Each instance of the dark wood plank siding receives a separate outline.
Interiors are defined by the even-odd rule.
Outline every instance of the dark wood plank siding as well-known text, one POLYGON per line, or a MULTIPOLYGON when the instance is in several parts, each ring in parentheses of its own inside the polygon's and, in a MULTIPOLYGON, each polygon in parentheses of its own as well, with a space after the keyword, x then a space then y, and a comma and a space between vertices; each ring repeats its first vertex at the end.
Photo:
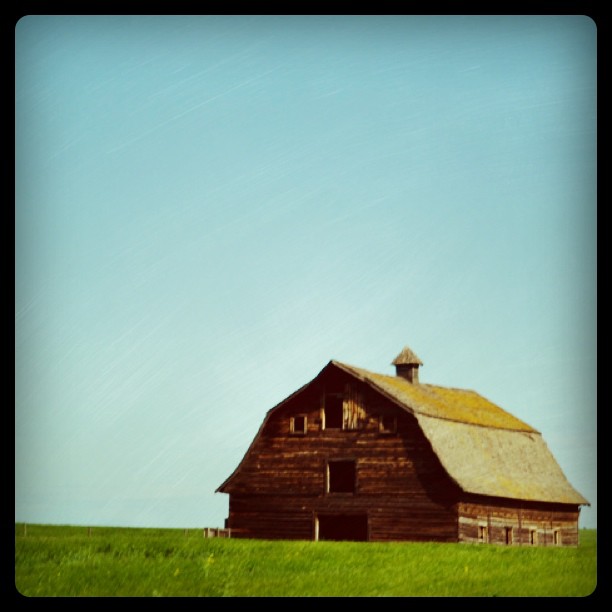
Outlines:
POLYGON ((507 500, 496 500, 492 498, 475 498, 458 504, 459 538, 462 542, 481 542, 483 534, 482 528, 486 528, 485 541, 496 544, 507 544, 507 530, 511 529, 511 545, 530 546, 577 546, 579 542, 578 520, 579 508, 574 505, 557 504, 507 500))
POLYGON ((456 505, 460 493, 441 466, 437 457, 412 416, 342 373, 333 371, 317 385, 312 385, 272 414, 236 473, 225 488, 230 495, 229 525, 233 537, 313 539, 316 515, 352 513, 368 514, 369 540, 422 540, 457 541, 457 522, 456 505), (322 412, 324 393, 330 389, 343 389, 349 381, 362 395, 367 415, 357 430, 323 429, 322 412), (356 461, 356 484, 354 493, 326 493, 326 467, 328 462, 342 459, 356 461), (307 416, 307 435, 290 433, 290 418, 300 415, 307 416), (396 417, 397 430, 391 433, 380 433, 379 418, 382 413, 396 417))
POLYGON ((365 514, 368 518, 370 541, 434 541, 457 542, 456 516, 452 510, 432 504, 415 507, 407 496, 381 497, 375 500, 357 497, 352 498, 329 496, 325 498, 299 497, 248 496, 243 497, 232 494, 230 500, 229 523, 232 530, 232 537, 271 539, 314 539, 314 521, 316 516, 334 514, 345 515, 365 514))

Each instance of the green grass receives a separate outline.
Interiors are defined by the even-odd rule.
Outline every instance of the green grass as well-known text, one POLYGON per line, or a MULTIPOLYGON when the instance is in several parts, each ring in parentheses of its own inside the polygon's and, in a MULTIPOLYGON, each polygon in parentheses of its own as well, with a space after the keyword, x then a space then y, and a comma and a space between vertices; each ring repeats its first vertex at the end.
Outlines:
POLYGON ((23 524, 16 524, 15 581, 18 591, 25 596, 470 596, 588 596, 596 588, 596 530, 581 530, 581 545, 577 548, 538 548, 480 545, 420 543, 356 543, 203 539, 201 531, 158 529, 93 528, 90 536, 86 527, 28 525, 25 537, 23 524))

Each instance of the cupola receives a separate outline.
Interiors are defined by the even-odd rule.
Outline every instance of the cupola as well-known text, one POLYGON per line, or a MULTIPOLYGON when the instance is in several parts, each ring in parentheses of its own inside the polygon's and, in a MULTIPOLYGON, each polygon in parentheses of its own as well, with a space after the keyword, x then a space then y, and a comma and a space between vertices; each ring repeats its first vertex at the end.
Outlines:
POLYGON ((407 380, 411 383, 416 384, 419 382, 418 375, 419 366, 423 365, 422 362, 411 349, 406 346, 394 360, 391 364, 396 366, 396 376, 401 377, 407 380))

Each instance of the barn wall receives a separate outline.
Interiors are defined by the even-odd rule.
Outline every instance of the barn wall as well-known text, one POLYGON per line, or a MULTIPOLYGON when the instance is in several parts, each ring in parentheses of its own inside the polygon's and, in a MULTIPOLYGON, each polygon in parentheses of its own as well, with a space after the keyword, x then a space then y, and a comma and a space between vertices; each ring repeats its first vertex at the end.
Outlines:
POLYGON ((239 496, 233 493, 230 497, 229 523, 233 537, 269 539, 314 539, 314 522, 317 515, 368 515, 369 541, 432 541, 457 542, 457 521, 453 511, 443 507, 429 504, 417 508, 406 496, 380 497, 376 500, 356 496, 351 499, 318 498, 293 496, 281 498, 270 496, 239 496))
POLYGON ((230 509, 228 523, 234 537, 301 539, 313 539, 315 517, 319 514, 365 513, 368 517, 369 540, 424 540, 457 541, 457 517, 455 505, 458 499, 458 490, 446 474, 413 417, 342 372, 332 370, 320 380, 273 413, 238 470, 224 490, 230 494, 230 509), (352 381, 353 391, 362 397, 365 414, 356 430, 323 429, 324 392, 343 390, 348 381, 352 381), (357 476, 354 493, 326 493, 326 473, 328 461, 355 460, 357 476), (291 433, 291 417, 307 416, 307 435, 291 433), (381 433, 379 423, 384 413, 398 426, 390 433, 381 433))
POLYGON ((551 504, 531 502, 497 501, 491 498, 485 498, 480 501, 463 502, 458 504, 459 538, 460 542, 487 542, 497 544, 507 544, 507 529, 511 529, 511 544, 522 546, 577 546, 579 542, 579 532, 578 525, 579 509, 576 505, 551 504))

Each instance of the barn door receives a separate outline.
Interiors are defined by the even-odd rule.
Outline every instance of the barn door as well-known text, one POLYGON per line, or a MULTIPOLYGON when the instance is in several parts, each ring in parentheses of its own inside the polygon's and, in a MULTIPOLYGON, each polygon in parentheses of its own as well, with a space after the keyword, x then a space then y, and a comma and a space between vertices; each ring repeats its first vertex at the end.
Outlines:
POLYGON ((327 540, 334 541, 368 541, 368 519, 367 514, 324 514, 316 516, 315 539, 323 541, 327 540))

